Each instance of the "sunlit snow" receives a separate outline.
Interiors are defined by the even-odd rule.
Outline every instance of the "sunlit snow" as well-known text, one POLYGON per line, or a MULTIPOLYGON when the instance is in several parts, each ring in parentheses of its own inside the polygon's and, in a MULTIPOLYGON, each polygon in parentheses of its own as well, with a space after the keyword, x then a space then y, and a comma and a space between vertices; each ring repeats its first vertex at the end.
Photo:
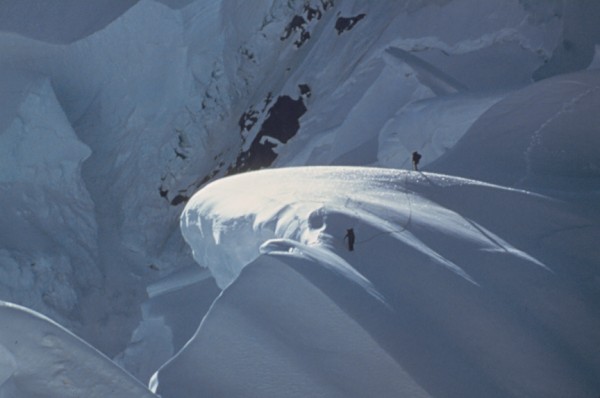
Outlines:
POLYGON ((0 397, 15 398, 45 397, 49 398, 88 397, 153 397, 142 384, 94 348, 46 317, 14 304, 0 302, 0 316, 3 321, 0 336, 0 397))
POLYGON ((579 274, 593 264, 593 254, 566 268, 548 235, 569 231, 563 245, 592 245, 598 233, 598 225, 574 212, 570 205, 539 194, 444 175, 387 169, 342 167, 303 167, 259 171, 215 181, 195 195, 182 214, 182 231, 199 264, 208 268, 224 291, 213 305, 191 342, 156 375, 153 386, 159 393, 175 397, 223 392, 236 396, 244 383, 250 386, 243 396, 276 396, 281 393, 275 385, 296 386, 285 396, 298 397, 314 394, 363 397, 366 391, 377 391, 377 396, 401 396, 414 387, 416 396, 435 396, 451 389, 465 395, 503 396, 508 390, 527 395, 562 396, 568 392, 580 397, 593 390, 599 328, 595 287, 578 284, 579 274), (337 340, 322 347, 321 339, 330 340, 328 307, 333 305, 359 324, 345 327, 340 319, 337 340), (350 358, 365 349, 382 364, 389 354, 400 367, 388 368, 376 377, 363 377, 375 364, 350 358), (323 355, 311 354, 322 349, 347 361, 322 364, 323 355), (349 227, 357 233, 354 251, 349 251, 343 237, 349 227), (323 325, 318 331, 300 332, 308 321, 323 325), (315 287, 324 295, 318 305, 309 300, 315 287), (344 382, 322 378, 329 372, 345 375, 344 382), (359 331, 372 337, 359 344, 352 336, 359 331), (466 355, 467 361, 458 367, 456 356, 466 355), (573 357, 579 358, 580 367, 570 365, 573 357), (240 365, 242 359, 252 360, 253 365, 240 365), (471 379, 474 368, 478 369, 478 380, 471 379), (305 341, 297 346, 287 341, 305 341), (299 381, 297 372, 307 372, 299 381), (590 369, 582 364, 590 360, 590 369))
POLYGON ((83 396, 245 397, 594 397, 600 395, 600 248, 600 134, 600 2, 573 0, 343 0, 85 0, 1 0, 0 5, 0 357, 0 398, 83 396), (413 150, 423 155, 417 172, 410 163, 413 150), (356 234, 353 251, 348 248, 348 229, 356 234))

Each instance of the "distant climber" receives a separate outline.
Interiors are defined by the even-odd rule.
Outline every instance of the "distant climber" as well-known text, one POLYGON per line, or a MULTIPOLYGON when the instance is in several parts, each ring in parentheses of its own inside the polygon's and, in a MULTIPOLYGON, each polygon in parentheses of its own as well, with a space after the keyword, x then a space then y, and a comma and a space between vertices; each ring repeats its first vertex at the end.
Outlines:
POLYGON ((422 156, 421 154, 420 154, 416 151, 415 150, 412 154, 412 161, 414 170, 418 171, 418 164, 422 156))
POLYGON ((349 230, 348 228, 345 236, 344 239, 345 242, 347 238, 347 242, 348 244, 348 249, 349 251, 353 251, 354 248, 355 236, 353 229, 354 228, 350 228, 349 230))

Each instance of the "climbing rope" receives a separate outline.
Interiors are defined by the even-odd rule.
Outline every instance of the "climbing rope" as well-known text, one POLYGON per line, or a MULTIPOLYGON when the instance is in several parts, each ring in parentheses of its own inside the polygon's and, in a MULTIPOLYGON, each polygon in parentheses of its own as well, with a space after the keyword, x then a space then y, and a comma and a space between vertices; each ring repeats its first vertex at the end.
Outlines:
MULTIPOLYGON (((384 235, 389 235, 395 233, 401 233, 407 230, 412 222, 412 218, 413 212, 411 199, 407 188, 408 184, 408 178, 409 172, 406 172, 404 178, 404 196, 405 194, 408 210, 408 216, 406 222, 397 229, 393 229, 385 231, 382 231, 367 238, 355 241, 355 245, 359 245, 368 242, 377 238, 384 235)), ((353 228, 361 222, 360 218, 358 218, 357 222, 354 223, 352 227, 353 228)), ((352 201, 348 198, 344 207, 349 208, 348 204, 352 201)), ((360 215, 357 211, 351 210, 353 212, 358 216, 360 215)), ((360 207, 358 204, 356 207, 360 207)))

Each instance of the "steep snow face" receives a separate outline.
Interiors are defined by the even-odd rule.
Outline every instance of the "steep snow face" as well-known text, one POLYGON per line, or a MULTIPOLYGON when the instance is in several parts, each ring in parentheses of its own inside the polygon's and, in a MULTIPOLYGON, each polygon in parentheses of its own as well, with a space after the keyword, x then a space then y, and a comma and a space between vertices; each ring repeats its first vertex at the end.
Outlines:
POLYGON ((539 80, 563 73, 574 72, 585 68, 592 59, 599 40, 600 28, 596 22, 600 15, 600 2, 587 3, 576 1, 570 1, 556 2, 556 7, 547 7, 548 2, 522 1, 523 6, 530 11, 534 19, 541 17, 553 15, 560 18, 563 32, 561 40, 554 49, 552 56, 546 63, 533 74, 534 80, 539 80))
POLYGON ((600 105, 600 73, 597 69, 555 77, 542 81, 511 94, 490 108, 474 123, 461 141, 446 157, 439 160, 432 168, 448 173, 510 186, 523 186, 554 190, 571 189, 597 191, 600 186, 600 138, 596 129, 600 122, 600 115, 595 111, 600 105))
MULTIPOLYGON (((0 139, 11 155, 0 159, 3 190, 1 214, 10 227, 1 227, 0 264, 7 283, 0 288, 1 296, 82 326, 78 331, 111 356, 120 351, 141 317, 140 303, 146 298, 145 286, 176 269, 194 266, 193 260, 178 230, 177 221, 183 206, 199 187, 218 177, 259 167, 316 164, 406 166, 406 154, 415 148, 424 153, 424 165, 443 155, 478 118, 512 88, 527 85, 531 79, 587 66, 596 43, 598 6, 593 2, 492 0, 414 1, 282 1, 105 0, 101 2, 5 0, 0 15, 0 71, 5 89, 0 100, 0 139), (28 93, 38 84, 43 93, 40 102, 28 93), (22 151, 17 141, 37 150, 22 151)), ((163 347, 175 347, 166 340, 163 347)))
POLYGON ((136 380, 95 349, 51 320, 26 308, 0 301, 0 316, 3 321, 0 337, 0 396, 16 398, 44 397, 53 398, 79 397, 83 396, 92 398, 117 397, 122 398, 155 396, 136 380))
MULTIPOLYGON (((40 245, 51 246, 55 239, 61 241, 43 259, 29 257, 24 238, 20 240, 20 253, 8 238, 3 246, 7 272, 17 275, 15 262, 27 270, 34 264, 43 263, 44 279, 63 282, 69 290, 46 293, 47 288, 40 288, 39 295, 69 301, 69 308, 59 310, 83 325, 79 331, 106 352, 116 354, 128 338, 139 317, 139 305, 145 296, 144 281, 158 275, 160 248, 169 252, 168 238, 173 232, 179 211, 158 194, 164 169, 183 134, 177 132, 181 115, 190 115, 185 105, 193 88, 192 77, 188 69, 184 38, 183 18, 164 5, 146 1, 127 12, 102 30, 67 46, 54 46, 5 32, 0 38, 4 56, 0 62, 4 70, 33 71, 20 77, 21 86, 10 83, 3 95, 3 101, 9 104, 22 98, 21 91, 35 85, 36 75, 46 76, 45 96, 56 101, 53 108, 40 101, 29 100, 30 113, 8 114, 3 120, 7 129, 13 121, 34 125, 25 136, 8 131, 2 135, 23 143, 1 147, 11 155, 1 160, 15 163, 1 172, 12 179, 14 195, 2 197, 8 202, 17 203, 32 225, 43 225, 53 238, 40 239, 40 245), (23 184, 34 177, 44 181, 28 194, 23 184), (36 201, 23 206, 19 198, 24 195, 36 197, 36 201), (94 288, 75 282, 92 278, 94 288), (65 186, 64 179, 74 179, 75 190, 65 186), (70 226, 72 233, 61 232, 63 223, 70 226), (58 131, 55 142, 45 131, 58 131), (86 250, 87 258, 72 253, 86 250), (54 204, 56 192, 60 193, 59 205, 54 204), (102 328, 110 328, 114 333, 105 333, 102 328), (57 128, 54 119, 64 124, 57 128)), ((22 300, 30 289, 17 289, 23 282, 6 281, 16 290, 5 290, 3 297, 54 315, 40 300, 22 300)), ((192 263, 189 254, 185 250, 178 261, 182 240, 177 238, 166 268, 192 263)), ((5 206, 12 219, 20 214, 9 210, 15 204, 5 206)), ((3 234, 14 237, 13 231, 3 229, 3 234)))
POLYGON ((593 248, 600 235, 598 212, 582 213, 582 207, 537 194, 444 175, 362 167, 303 167, 267 170, 230 177, 209 184, 191 199, 182 216, 182 231, 199 264, 208 267, 224 291, 214 303, 191 341, 153 377, 152 389, 164 396, 183 397, 189 390, 199 395, 361 397, 369 390, 379 396, 431 396, 492 397, 523 396, 539 397, 586 396, 600 388, 596 376, 600 367, 598 303, 598 250, 593 248), (348 251, 347 229, 355 232, 354 250, 348 251))
MULTIPOLYGON (((273 35, 273 25, 251 36, 240 50, 249 57, 238 60, 238 76, 243 76, 245 84, 255 88, 251 104, 241 120, 241 130, 246 143, 243 149, 260 144, 262 149, 278 155, 276 161, 267 161, 278 166, 312 164, 371 164, 376 162, 378 134, 399 109, 410 102, 467 89, 483 90, 529 83, 532 72, 543 63, 544 56, 549 56, 560 34, 560 28, 555 19, 530 21, 526 10, 516 2, 462 2, 437 4, 423 3, 416 8, 401 2, 393 4, 374 2, 332 4, 327 8, 315 1, 298 11, 286 26, 281 38, 288 47, 281 48, 276 63, 269 62, 257 41, 273 35), (301 117, 298 129, 291 140, 282 142, 276 136, 266 140, 260 132, 271 114, 271 105, 277 97, 276 92, 295 98, 303 97, 307 110, 301 117), (499 74, 490 70, 492 47, 503 45, 514 57, 515 66, 510 74, 499 74), (262 64, 273 65, 264 77, 250 72, 262 64), (469 70, 468 75, 455 76, 447 72, 452 66, 457 70, 469 70), (476 24, 461 24, 461 17, 483 22, 476 24), (473 28, 457 30, 457 24, 473 28), (335 61, 329 56, 336 53, 335 61)), ((258 168, 255 163, 245 167, 258 168)))
POLYGON ((3 226, 0 230, 0 296, 46 312, 72 328, 71 321, 79 317, 80 299, 84 291, 94 285, 100 285, 101 276, 94 265, 97 257, 96 225, 93 216, 94 206, 81 178, 82 163, 90 156, 90 149, 78 139, 55 96, 48 79, 24 72, 4 72, 0 81, 0 95, 2 99, 0 114, 0 199, 3 226))
POLYGON ((423 158, 421 165, 425 166, 446 153, 459 141, 483 113, 505 96, 507 92, 495 92, 486 94, 460 93, 413 102, 400 109, 385 125, 380 132, 377 153, 377 158, 379 165, 387 167, 408 169, 412 168, 411 159, 411 153, 417 149, 422 154, 423 158))
POLYGON ((79 40, 105 27, 136 3, 139 0, 110 0, 83 2, 76 0, 46 1, 25 0, 3 0, 0 12, 0 25, 3 31, 13 32, 23 36, 49 43, 66 44, 79 40))
POLYGON ((61 179, 78 181, 80 175, 81 163, 91 155, 90 149, 79 141, 61 108, 53 92, 50 81, 46 77, 32 75, 25 72, 12 71, 3 74, 0 88, 3 94, 3 110, 1 115, 2 135, 0 181, 4 183, 24 182, 47 185, 52 181, 61 179))
MULTIPOLYGON (((464 226, 465 241, 479 242, 480 233, 455 215, 424 200, 412 207, 414 193, 409 189, 408 181, 414 179, 414 175, 404 174, 405 185, 397 171, 370 169, 321 168, 317 167, 274 170, 227 178, 210 184, 194 196, 185 209, 181 219, 183 237, 192 246, 194 257, 199 264, 210 268, 218 284, 223 288, 230 284, 236 278, 243 267, 253 261, 260 253, 261 246, 271 239, 290 239, 304 244, 340 246, 343 236, 321 233, 326 224, 326 213, 331 212, 341 215, 360 217, 361 222, 384 226, 388 233, 407 245, 423 252, 436 262, 470 281, 474 282, 461 268, 441 256, 404 228, 399 228, 394 224, 422 223, 432 227, 437 223, 454 232, 464 226)), ((480 241, 482 248, 492 249, 487 238, 480 241)), ((353 269, 342 261, 339 268, 351 273, 353 269)))
POLYGON ((192 396, 297 397, 361 397, 373 395, 380 397, 396 397, 401 396, 430 397, 418 384, 374 339, 367 331, 329 296, 330 292, 321 290, 304 275, 307 269, 319 267, 318 261, 301 260, 294 266, 287 257, 269 256, 259 259, 243 271, 243 275, 223 293, 206 318, 197 334, 181 353, 162 369, 152 382, 155 392, 165 397, 180 398, 192 396), (237 375, 230 379, 226 373, 237 375), (302 349, 305 355, 297 355, 302 349))

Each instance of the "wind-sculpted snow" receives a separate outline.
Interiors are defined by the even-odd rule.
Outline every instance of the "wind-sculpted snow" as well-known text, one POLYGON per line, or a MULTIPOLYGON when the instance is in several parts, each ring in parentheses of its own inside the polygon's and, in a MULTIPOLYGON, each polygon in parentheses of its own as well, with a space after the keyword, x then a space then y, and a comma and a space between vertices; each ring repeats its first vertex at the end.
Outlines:
MULTIPOLYGON (((0 230, 1 297, 30 307, 58 319, 66 325, 77 325, 77 332, 112 357, 122 350, 139 320, 140 304, 145 298, 145 284, 160 273, 149 267, 159 262, 157 253, 137 245, 149 242, 139 234, 148 233, 163 243, 150 245, 168 250, 163 244, 176 228, 179 212, 158 195, 165 164, 178 159, 173 150, 194 143, 194 138, 184 139, 183 126, 189 126, 190 111, 184 105, 191 97, 181 94, 193 85, 184 48, 184 24, 179 11, 153 1, 142 1, 129 8, 130 1, 104 1, 106 15, 85 15, 85 20, 97 22, 109 16, 112 22, 98 30, 93 30, 80 37, 77 23, 70 24, 59 11, 70 3, 75 14, 101 6, 69 1, 53 8, 41 3, 28 15, 21 15, 23 29, 37 26, 36 11, 51 13, 76 40, 70 44, 56 45, 10 33, 0 32, 2 82, 0 86, 0 155, 2 217, 10 227, 0 230), (106 326, 115 332, 110 336, 102 330, 106 326)), ((164 263, 171 267, 193 263, 190 254, 186 252, 164 263)), ((175 234, 175 253, 183 243, 180 236, 175 234)), ((21 9, 21 3, 15 2, 15 13, 21 9)))
POLYGON ((510 186, 533 186, 556 190, 583 189, 597 189, 600 181, 600 137, 597 132, 597 127, 600 123, 600 114, 594 110, 600 108, 600 70, 590 70, 551 78, 512 93, 489 108, 470 128, 467 133, 446 157, 442 158, 431 168, 453 174, 510 186), (513 115, 508 119, 504 119, 507 114, 513 115))
POLYGON ((3 0, 0 10, 0 30, 11 32, 48 43, 67 44, 84 38, 103 28, 121 15, 140 0, 111 0, 95 1, 63 0, 56 2, 29 0, 3 0))
POLYGON ((361 321, 367 321, 369 309, 380 315, 381 309, 351 288, 333 280, 338 286, 337 292, 323 290, 309 279, 315 276, 325 283, 331 283, 330 277, 319 273, 320 261, 280 254, 261 257, 244 269, 240 277, 224 291, 205 318, 193 340, 155 376, 151 384, 157 393, 164 397, 183 398, 194 396, 213 396, 270 398, 333 397, 344 398, 372 396, 391 398, 400 396, 421 397, 429 396, 407 372, 379 345, 362 325, 347 312, 352 298, 344 298, 345 293, 352 292, 368 304, 359 309, 361 321), (331 293, 339 295, 332 299, 331 293))
POLYGON ((383 169, 340 167, 307 167, 259 171, 218 180, 197 193, 188 204, 181 219, 183 233, 199 264, 209 268, 223 290, 189 344, 154 377, 154 388, 164 396, 183 397, 186 390, 212 395, 222 392, 229 396, 364 396, 364 390, 377 391, 377 396, 400 396, 413 388, 415 396, 505 397, 510 396, 553 397, 592 395, 599 387, 595 376, 600 368, 598 294, 594 284, 598 274, 594 267, 600 257, 597 251, 579 253, 566 248, 591 247, 600 236, 597 221, 578 214, 571 205, 528 192, 443 175, 383 169), (353 326, 325 326, 318 331, 302 329, 316 323, 329 325, 327 305, 339 310, 353 326), (366 369, 376 369, 384 363, 387 373, 365 378, 361 362, 368 358, 366 369), (349 227, 357 233, 354 251, 347 250, 343 236, 349 227), (321 365, 323 349, 332 358, 347 358, 321 365), (312 303, 318 290, 320 303, 312 303), (558 246, 554 235, 564 240, 558 246), (242 394, 242 385, 252 386, 242 394))
MULTIPOLYGON (((431 1, 329 0, 59 0, 2 0, 0 16, 0 298, 24 305, 57 319, 143 379, 185 342, 219 291, 211 278, 184 286, 176 271, 196 267, 177 225, 182 208, 197 190, 224 175, 264 166, 347 165, 410 168, 409 152, 419 150, 425 170, 533 189, 543 185, 570 198, 572 186, 589 196, 564 205, 524 193, 435 175, 364 170, 297 171, 299 184, 262 174, 251 175, 270 201, 268 206, 248 179, 224 180, 202 192, 218 192, 233 180, 245 185, 226 200, 217 195, 207 198, 202 211, 205 246, 195 247, 197 259, 212 270, 222 288, 234 284, 246 264, 275 256, 311 264, 383 308, 398 309, 400 297, 419 308, 423 297, 401 296, 392 282, 416 273, 423 279, 408 279, 401 292, 430 291, 428 273, 445 275, 447 280, 478 292, 505 276, 488 273, 491 263, 504 270, 504 259, 517 269, 520 290, 538 277, 552 285, 562 264, 574 262, 583 273, 583 290, 594 297, 594 272, 597 202, 596 80, 592 73, 548 79, 530 88, 531 80, 586 68, 600 39, 600 2, 519 0, 435 0, 431 1), (380 274, 356 259, 365 249, 388 270, 380 274), (346 252, 342 237, 350 226, 357 232, 356 251, 346 252), (458 198, 467 193, 484 197, 503 218, 497 219, 489 206, 458 198), (398 273, 390 264, 399 258, 407 268, 398 273), (466 133, 455 154, 431 164, 451 151, 466 133), (291 98, 298 108, 290 114, 285 104, 291 98), (390 177, 390 184, 366 180, 390 177), (145 303, 150 292, 161 291, 145 303), (525 229, 514 218, 529 223, 525 229)), ((441 388, 427 386, 444 395, 451 379, 438 369, 441 388)), ((428 344, 442 336, 414 331, 428 344)), ((567 300, 572 294, 557 287, 557 297, 567 300)), ((459 367, 450 373, 468 385, 459 367)))
POLYGON ((30 398, 34 397, 57 398, 76 398, 80 397, 97 398, 115 397, 113 398, 151 397, 155 396, 136 380, 95 349, 65 329, 44 316, 20 306, 0 301, 0 389, 0 397, 13 398, 30 398))
POLYGON ((93 263, 96 255, 96 226, 91 215, 94 206, 81 178, 82 163, 90 156, 90 149, 79 140, 64 114, 48 79, 35 74, 19 71, 7 71, 0 76, 0 220, 0 298, 12 300, 52 315, 70 327, 74 327, 69 316, 79 305, 83 292, 99 280, 100 276, 93 263))
MULTIPOLYGON (((401 243, 422 252, 434 261, 470 281, 476 283, 464 270, 429 246, 413 231, 426 230, 448 231, 479 246, 480 250, 497 250, 500 239, 482 227, 465 221, 461 216, 418 195, 411 186, 418 174, 383 169, 314 167, 284 169, 265 171, 223 179, 209 185, 195 195, 186 207, 181 219, 183 236, 193 249, 194 257, 199 264, 210 268, 220 287, 226 287, 238 275, 241 269, 259 255, 261 246, 271 239, 291 239, 303 244, 339 248, 343 246, 345 229, 363 224, 369 225, 401 243), (342 225, 340 218, 347 218, 347 225, 342 225)), ((501 247, 525 258, 526 255, 504 243, 501 247)), ((363 236, 361 241, 370 240, 373 236, 363 236)), ((350 267, 340 265, 340 269, 350 267)))
MULTIPOLYGON (((235 279, 243 267, 254 260, 260 253, 259 248, 271 239, 291 239, 310 245, 342 247, 345 230, 341 222, 336 220, 332 231, 328 218, 348 218, 348 227, 361 222, 378 228, 400 242, 422 251, 440 264, 471 280, 462 269, 427 246, 404 225, 409 223, 435 225, 434 217, 445 220, 440 226, 449 228, 463 221, 454 214, 420 199, 417 207, 411 207, 411 198, 415 194, 403 183, 402 179, 409 180, 409 174, 400 175, 395 171, 358 168, 295 168, 270 171, 265 171, 223 179, 209 185, 194 196, 187 205, 182 218, 182 230, 184 237, 193 250, 194 257, 199 264, 210 268, 218 284, 224 288, 235 279), (428 212, 437 213, 433 218, 428 212)), ((489 239, 480 240, 470 225, 460 232, 471 236, 485 247, 489 246, 489 239)), ((338 268, 350 270, 350 266, 340 262, 338 268)))
POLYGON ((426 167, 430 163, 443 155, 459 141, 484 112, 508 94, 496 92, 489 94, 481 94, 465 93, 418 101, 408 105, 397 112, 386 124, 379 135, 379 142, 377 154, 379 165, 387 167, 411 169, 411 152, 418 148, 423 157, 422 167, 426 167), (428 145, 422 145, 426 138, 428 145))

